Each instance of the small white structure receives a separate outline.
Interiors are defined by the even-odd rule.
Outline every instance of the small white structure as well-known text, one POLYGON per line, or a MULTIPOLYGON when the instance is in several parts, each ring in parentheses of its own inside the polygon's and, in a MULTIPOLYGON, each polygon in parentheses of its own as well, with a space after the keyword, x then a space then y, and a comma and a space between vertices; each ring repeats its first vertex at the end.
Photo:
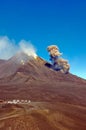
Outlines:
POLYGON ((11 100, 10 102, 10 100, 5 103, 12 104, 17 104, 21 103, 24 104, 22 103, 26 104, 31 103, 31 100, 24 100, 15 99, 11 100))
POLYGON ((31 100, 29 100, 28 103, 31 103, 31 100))
POLYGON ((17 104, 17 100, 14 99, 12 102, 13 104, 17 104))
POLYGON ((10 101, 7 101, 8 104, 12 104, 14 102, 10 101))

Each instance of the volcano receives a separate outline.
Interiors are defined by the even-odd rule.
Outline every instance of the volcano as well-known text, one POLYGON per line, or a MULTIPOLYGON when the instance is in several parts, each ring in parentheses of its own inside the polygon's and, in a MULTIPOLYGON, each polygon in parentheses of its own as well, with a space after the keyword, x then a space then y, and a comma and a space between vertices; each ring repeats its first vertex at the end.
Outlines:
MULTIPOLYGON (((86 126, 84 122, 86 121, 86 80, 85 80, 70 73, 66 74, 61 73, 60 71, 56 71, 51 68, 51 64, 46 61, 38 56, 35 59, 33 56, 29 56, 22 52, 20 52, 8 60, 0 60, 0 99, 3 100, 11 100, 15 99, 22 100, 30 100, 35 103, 39 102, 40 104, 40 109, 43 105, 42 111, 36 108, 30 115, 29 115, 31 119, 30 120, 35 120, 39 122, 38 124, 39 125, 34 128, 31 130, 35 129, 44 130, 44 129, 49 130, 47 129, 56 130, 67 130, 72 129, 70 130, 75 130, 80 128, 80 130, 85 130, 86 126), (48 111, 50 111, 51 118, 50 116, 48 121, 48 114, 46 118, 46 113, 49 114, 48 111), (55 117, 54 113, 55 114, 57 115, 55 117), (68 124, 68 120, 70 121, 68 124), (34 119, 31 118, 35 117, 34 118, 34 119), (55 111, 56 113, 53 112, 55 111)), ((23 120, 23 122, 27 122, 29 120, 28 117, 27 116, 24 120, 23 114, 22 117, 15 118, 15 120, 23 120)), ((14 119, 10 119, 12 123, 14 119)), ((7 127, 3 126, 5 127, 0 127, 4 129, 7 127)), ((22 128, 20 127, 19 129, 23 130, 23 126, 22 128)), ((36 104, 37 106, 38 108, 38 104, 36 104)), ((9 126, 9 130, 11 126, 9 126)), ((17 110, 17 105, 16 108, 17 110)))

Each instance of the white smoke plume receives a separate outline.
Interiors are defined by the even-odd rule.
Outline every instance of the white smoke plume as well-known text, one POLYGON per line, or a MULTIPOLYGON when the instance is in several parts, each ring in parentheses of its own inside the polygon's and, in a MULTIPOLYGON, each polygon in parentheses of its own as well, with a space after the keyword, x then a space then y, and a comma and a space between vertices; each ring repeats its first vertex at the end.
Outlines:
POLYGON ((0 59, 8 59, 12 57, 14 55, 19 51, 23 51, 25 53, 29 56, 33 56, 35 59, 37 55, 36 56, 36 51, 35 47, 31 44, 31 42, 23 40, 22 40, 18 43, 16 44, 14 40, 10 40, 7 36, 1 36, 0 39, 0 59))
POLYGON ((36 53, 36 49, 34 47, 31 43, 31 42, 23 40, 21 40, 19 44, 21 50, 29 56, 33 56, 35 59, 37 57, 36 53))
POLYGON ((2 36, 4 37, 0 37, 0 59, 8 59, 15 54, 18 49, 16 45, 15 44, 14 40, 10 40, 7 36, 2 36))

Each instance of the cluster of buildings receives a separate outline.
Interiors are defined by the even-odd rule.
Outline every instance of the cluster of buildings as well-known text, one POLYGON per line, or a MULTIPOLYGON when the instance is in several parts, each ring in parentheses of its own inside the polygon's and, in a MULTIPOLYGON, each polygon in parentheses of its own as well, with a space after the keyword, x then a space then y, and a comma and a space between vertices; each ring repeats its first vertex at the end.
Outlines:
POLYGON ((3 101, 0 103, 12 104, 26 104, 31 103, 31 100, 25 100, 13 99, 14 100, 3 101))

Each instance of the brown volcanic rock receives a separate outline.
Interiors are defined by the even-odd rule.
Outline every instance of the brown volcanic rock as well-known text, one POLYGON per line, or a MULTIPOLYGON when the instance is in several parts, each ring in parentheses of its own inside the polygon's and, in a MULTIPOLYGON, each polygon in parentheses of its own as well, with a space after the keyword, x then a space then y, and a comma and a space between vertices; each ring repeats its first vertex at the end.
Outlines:
POLYGON ((31 100, 31 103, 26 105, 27 104, 11 105, 0 105, 0 130, 7 130, 5 129, 14 130, 50 130, 81 130, 85 130, 86 126, 86 80, 80 78, 76 76, 69 73, 68 74, 64 74, 59 71, 55 71, 51 69, 51 65, 44 60, 38 56, 35 60, 33 57, 30 57, 23 53, 19 53, 10 59, 4 62, 2 61, 0 65, 0 99, 5 100, 20 99, 31 100))
POLYGON ((64 74, 58 71, 55 71, 50 68, 49 67, 50 64, 43 60, 42 58, 38 57, 35 59, 32 57, 30 57, 23 53, 18 53, 18 54, 7 61, 5 62, 3 66, 0 66, 0 98, 3 99, 30 99, 34 101, 58 101, 70 103, 86 105, 86 80, 80 78, 76 76, 69 73, 68 74, 64 74), (22 60, 24 63, 24 64, 21 62, 22 60), (48 66, 45 65, 48 64, 48 66))
POLYGON ((0 66, 3 62, 4 64, 6 60, 0 59, 0 66))
POLYGON ((0 118, 0 130, 10 130, 8 129, 15 130, 85 130, 86 126, 86 108, 81 106, 68 104, 62 103, 52 102, 54 103, 44 102, 33 102, 29 104, 25 104, 11 105, 4 105, 2 110, 0 107, 0 113, 1 111, 0 118))

